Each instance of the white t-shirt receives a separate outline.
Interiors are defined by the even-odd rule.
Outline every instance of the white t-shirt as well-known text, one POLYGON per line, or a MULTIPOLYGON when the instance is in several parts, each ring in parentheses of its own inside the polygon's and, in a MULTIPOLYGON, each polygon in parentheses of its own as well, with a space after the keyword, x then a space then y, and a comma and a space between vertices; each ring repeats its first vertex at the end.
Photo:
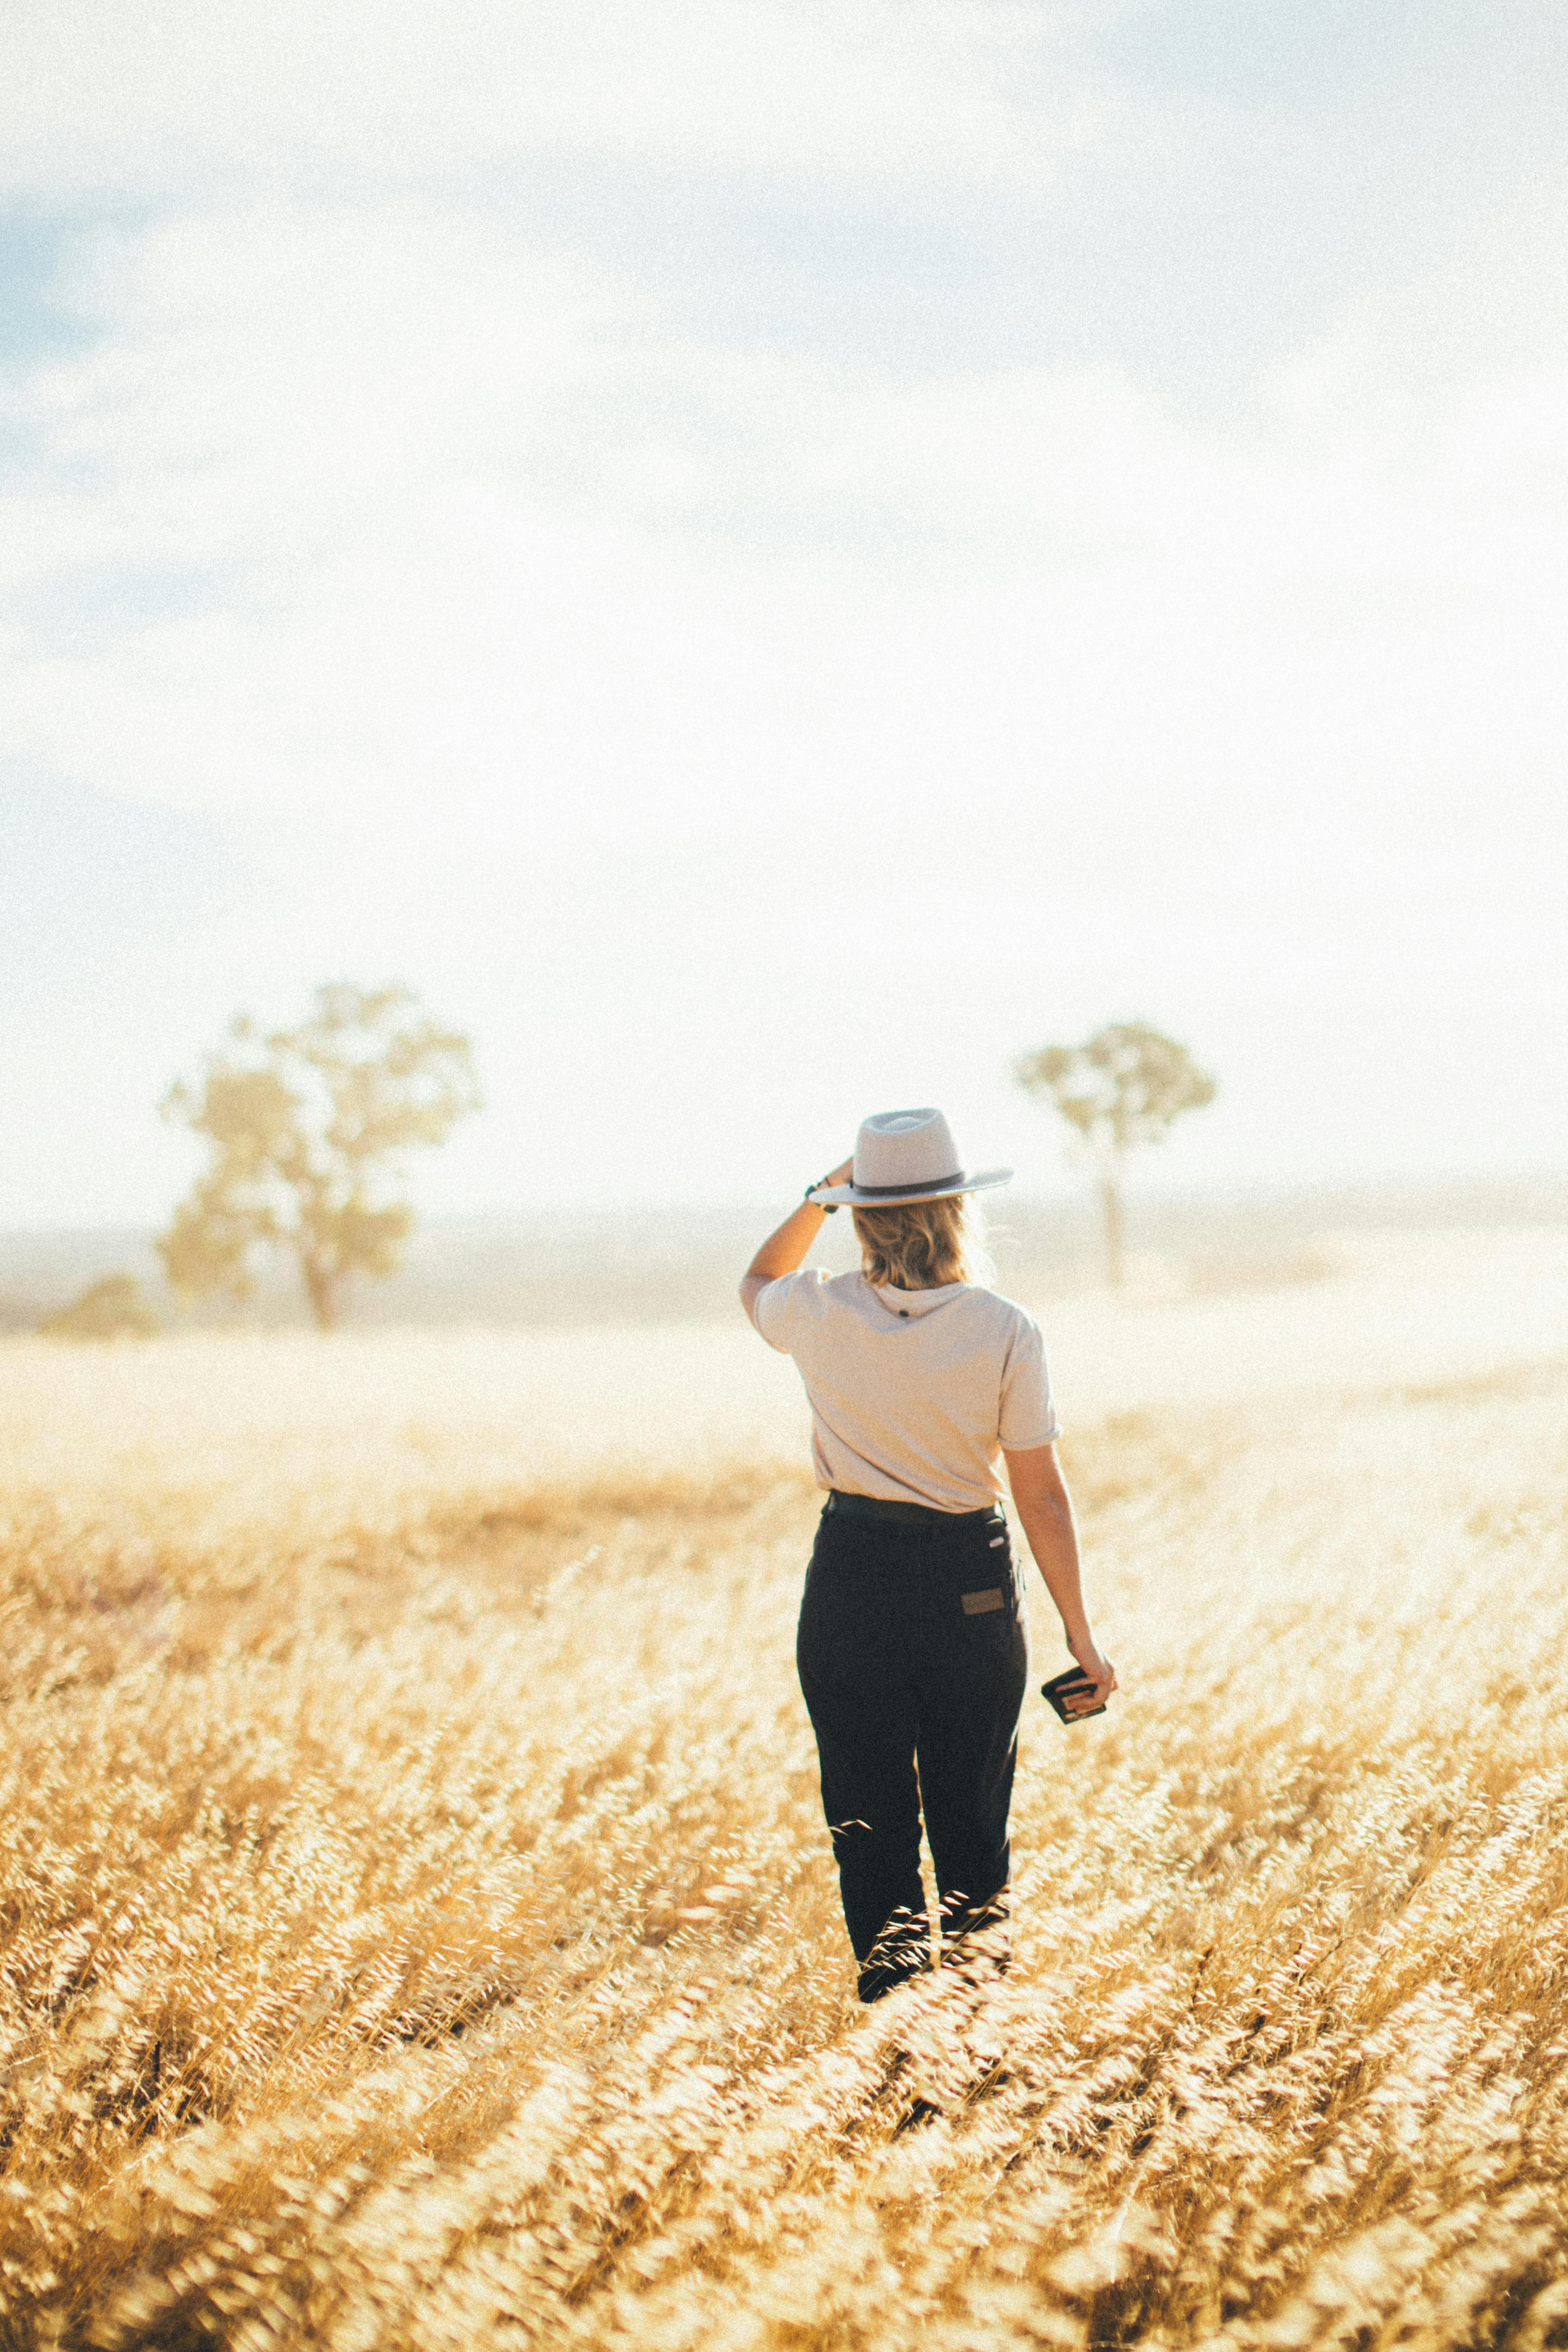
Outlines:
POLYGON ((999 1449, 1025 1450, 1053 1442, 1059 1434, 1039 1327, 1021 1307, 986 1289, 960 1282, 916 1293, 871 1285, 862 1272, 835 1276, 809 1267, 768 1283, 753 1303, 757 1328, 773 1347, 795 1358, 813 1412, 813 1462, 819 1486, 961 1512, 985 1508, 1003 1496, 999 1449))

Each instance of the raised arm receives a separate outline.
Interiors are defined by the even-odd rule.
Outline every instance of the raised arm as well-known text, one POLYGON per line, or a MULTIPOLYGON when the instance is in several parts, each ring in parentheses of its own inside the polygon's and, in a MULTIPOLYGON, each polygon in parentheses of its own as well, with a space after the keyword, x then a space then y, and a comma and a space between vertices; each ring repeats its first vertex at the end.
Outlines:
POLYGON ((1076 1527, 1070 1496, 1052 1444, 1004 1454, 1010 1486, 1033 1555, 1059 1613, 1069 1650, 1096 1686, 1068 1709, 1078 1715, 1098 1706, 1117 1685, 1115 1672, 1095 1644, 1083 1597, 1076 1527))
MULTIPOLYGON (((740 1285, 740 1296, 748 1316, 753 1320, 756 1297, 767 1284, 801 1267, 827 1213, 805 1199, 761 1244, 740 1285)), ((826 1185, 847 1182, 853 1171, 853 1160, 849 1159, 820 1181, 826 1185)))

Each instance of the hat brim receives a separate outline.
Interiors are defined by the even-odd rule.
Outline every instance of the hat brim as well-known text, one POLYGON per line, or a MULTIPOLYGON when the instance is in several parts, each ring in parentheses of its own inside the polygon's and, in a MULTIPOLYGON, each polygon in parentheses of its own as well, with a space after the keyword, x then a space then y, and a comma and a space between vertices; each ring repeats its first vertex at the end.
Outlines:
POLYGON ((1015 1171, 1010 1167, 974 1172, 963 1172, 952 1181, 935 1189, 917 1190, 903 1193, 863 1191, 852 1183, 814 1189, 807 1196, 812 1202, 821 1207, 847 1205, 877 1209, 905 1205, 999 1186, 1010 1181, 1015 1171))

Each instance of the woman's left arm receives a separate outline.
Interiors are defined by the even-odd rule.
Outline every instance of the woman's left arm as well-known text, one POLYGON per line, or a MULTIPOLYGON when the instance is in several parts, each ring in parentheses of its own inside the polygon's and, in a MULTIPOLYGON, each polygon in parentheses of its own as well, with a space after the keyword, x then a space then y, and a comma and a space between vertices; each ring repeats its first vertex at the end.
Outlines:
POLYGON ((1033 1555, 1061 1618, 1069 1650, 1095 1687, 1067 1704, 1073 1715, 1093 1712, 1118 1685, 1114 1669, 1100 1650, 1091 1631, 1083 1596, 1076 1527, 1070 1497, 1057 1458, 1054 1441, 1034 1448, 1004 1451, 1011 1489, 1033 1555))
MULTIPOLYGON (((754 1303, 761 1291, 771 1282, 801 1267, 827 1213, 806 1199, 798 1207, 760 1246, 740 1285, 740 1296, 748 1316, 754 1321, 754 1303)), ((824 1184, 839 1184, 848 1181, 853 1171, 852 1157, 819 1181, 824 1184)))

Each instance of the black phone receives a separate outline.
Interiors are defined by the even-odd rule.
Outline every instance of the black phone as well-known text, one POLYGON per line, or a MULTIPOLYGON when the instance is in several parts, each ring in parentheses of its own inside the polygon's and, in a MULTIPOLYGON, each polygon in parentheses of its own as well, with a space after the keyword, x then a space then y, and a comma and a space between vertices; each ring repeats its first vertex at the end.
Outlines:
POLYGON ((1066 1703, 1068 1697, 1093 1688, 1093 1681, 1077 1663, 1041 1685, 1042 1695, 1062 1721, 1068 1724, 1085 1720, 1106 1712, 1107 1701, 1102 1700, 1098 1706, 1079 1712, 1070 1712, 1066 1703))

